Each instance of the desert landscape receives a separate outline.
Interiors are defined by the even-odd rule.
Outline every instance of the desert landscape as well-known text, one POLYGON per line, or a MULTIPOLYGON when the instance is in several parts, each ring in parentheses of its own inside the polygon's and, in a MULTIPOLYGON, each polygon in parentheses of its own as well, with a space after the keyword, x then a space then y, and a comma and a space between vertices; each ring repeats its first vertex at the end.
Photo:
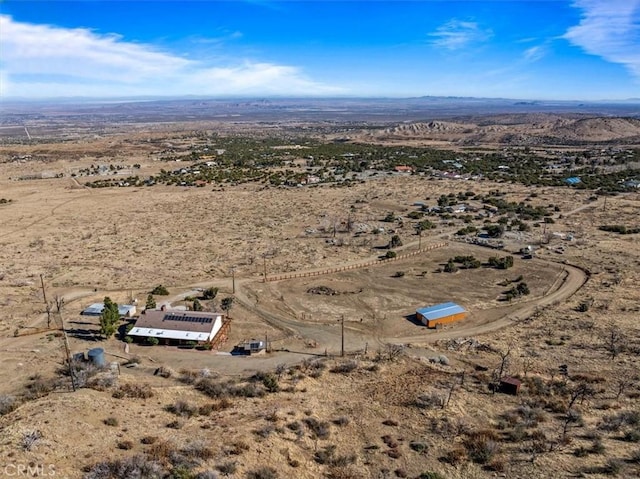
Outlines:
POLYGON ((410 101, 194 101, 32 106, 17 103, 4 106, 0 139, 0 364, 0 476, 87 478, 337 478, 640 477, 640 221, 640 114, 634 105, 473 104, 424 98, 410 101), (225 312, 225 334, 209 344, 161 344, 134 340, 127 334, 151 299, 157 308, 225 312), (80 314, 87 306, 107 299, 137 306, 135 317, 118 319, 115 335, 101 330, 101 317, 80 314), (418 308, 451 301, 467 310, 464 319, 428 329, 416 314, 418 308), (103 368, 76 356, 98 347, 108 362, 103 368), (231 354, 249 340, 263 343, 261 354, 231 354))

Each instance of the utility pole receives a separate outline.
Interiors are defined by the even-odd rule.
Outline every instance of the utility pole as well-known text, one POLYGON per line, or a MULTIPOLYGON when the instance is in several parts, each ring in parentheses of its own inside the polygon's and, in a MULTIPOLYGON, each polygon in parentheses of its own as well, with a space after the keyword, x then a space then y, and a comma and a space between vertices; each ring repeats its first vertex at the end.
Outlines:
POLYGON ((341 318, 341 357, 344 357, 345 352, 344 339, 344 315, 342 315, 341 318))
POLYGON ((419 248, 417 249, 421 250, 421 242, 422 232, 422 228, 420 228, 418 229, 419 241, 419 248))
POLYGON ((64 320, 61 312, 57 312, 60 320, 60 325, 63 335, 63 339, 68 368, 69 374, 71 381, 73 391, 75 392, 77 388, 73 370, 69 345, 68 338, 64 324, 64 320))
POLYGON ((231 267, 232 281, 232 294, 235 294, 235 266, 233 266, 231 267))
POLYGON ((263 269, 264 281, 266 284, 267 280, 267 276, 266 259, 266 253, 263 257, 263 269))
POLYGON ((47 328, 50 328, 50 323, 51 319, 50 314, 51 313, 49 304, 46 297, 46 293, 44 283, 43 276, 44 275, 40 274, 41 285, 46 309, 47 317, 47 328))
POLYGON ((604 201, 603 207, 603 211, 606 211, 607 197, 608 196, 605 196, 604 201))

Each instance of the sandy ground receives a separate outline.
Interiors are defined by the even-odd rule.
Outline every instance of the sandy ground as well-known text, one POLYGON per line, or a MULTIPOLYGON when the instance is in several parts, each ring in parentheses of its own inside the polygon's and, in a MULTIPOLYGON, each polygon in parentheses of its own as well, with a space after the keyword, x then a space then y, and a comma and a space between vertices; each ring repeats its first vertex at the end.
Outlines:
MULTIPOLYGON (((75 158, 41 165, 0 164, 0 196, 13 201, 0 206, 0 300, 5 313, 0 319, 0 394, 18 393, 38 375, 50 378, 64 362, 63 342, 57 331, 40 331, 47 323, 39 276, 44 275, 48 300, 64 296, 63 318, 70 329, 72 351, 104 346, 113 361, 136 355, 142 359, 139 368, 122 368, 118 382, 150 383, 156 395, 148 400, 116 400, 107 392, 84 390, 72 395, 61 391, 25 404, 0 420, 0 463, 54 464, 62 477, 82 477, 80 468, 104 457, 120 457, 147 450, 139 440, 150 431, 178 445, 199 436, 213 445, 213 456, 205 465, 208 469, 230 458, 229 444, 242 440, 250 445, 238 460, 239 476, 260 462, 276 465, 283 477, 321 477, 328 472, 312 458, 319 447, 335 444, 341 453, 355 452, 356 477, 389 477, 395 469, 404 468, 414 477, 424 470, 436 470, 451 478, 493 477, 496 473, 469 462, 455 467, 438 460, 439 454, 462 440, 431 431, 433 419, 464 419, 476 427, 498 426, 503 413, 534 399, 530 390, 521 398, 489 394, 479 366, 493 370, 500 361, 497 352, 511 350, 510 374, 557 378, 559 365, 566 364, 574 377, 591 377, 599 387, 596 397, 579 406, 585 422, 572 437, 573 443, 530 462, 528 454, 505 445, 506 477, 574 477, 585 466, 601 467, 608 458, 624 459, 623 477, 640 477, 640 471, 629 458, 637 445, 596 429, 607 413, 638 409, 639 386, 632 376, 638 370, 640 253, 637 235, 622 236, 598 230, 600 224, 637 225, 638 193, 587 202, 592 192, 480 182, 435 181, 420 177, 390 177, 347 188, 281 189, 246 186, 219 188, 156 187, 89 190, 68 178, 25 181, 8 179, 29 168, 57 170, 63 162, 92 162, 95 158, 75 158), (471 190, 481 193, 499 188, 509 200, 560 207, 544 236, 537 227, 531 233, 507 235, 507 251, 548 238, 536 252, 538 260, 517 261, 507 278, 522 275, 531 288, 531 297, 506 306, 498 300, 505 273, 486 269, 437 274, 434 268, 456 254, 472 254, 485 261, 494 251, 455 242, 451 236, 463 223, 442 223, 422 237, 424 243, 448 241, 448 246, 408 260, 321 277, 262 283, 260 275, 324 268, 369 261, 389 240, 391 234, 354 236, 338 229, 336 245, 330 228, 350 217, 358 224, 389 227, 380 220, 390 211, 406 216, 415 201, 435 202, 439 194, 471 190), (83 307, 108 295, 121 304, 134 297, 144 302, 147 292, 158 283, 169 287, 172 302, 205 285, 220 286, 219 298, 231 295, 230 267, 236 266, 236 303, 231 312, 233 324, 227 351, 240 339, 268 337, 275 349, 290 350, 253 358, 232 358, 207 352, 133 346, 128 356, 118 339, 97 342, 81 338, 80 330, 95 331, 98 322, 78 315, 83 307), (259 399, 239 398, 233 407, 209 417, 192 418, 179 430, 164 427, 174 417, 163 408, 179 398, 203 405, 210 400, 190 387, 152 375, 159 365, 246 377, 251 372, 340 352, 340 317, 344 315, 347 352, 356 352, 360 368, 351 376, 325 372, 322 379, 288 373, 281 386, 294 388, 259 399), (426 331, 406 318, 420 305, 450 298, 469 305, 470 318, 439 331, 426 331), (426 411, 407 406, 421 391, 444 391, 461 370, 478 377, 459 389, 447 411, 426 411), (295 439, 285 423, 311 416, 330 421, 343 414, 351 421, 344 429, 332 424, 331 440, 295 439), (406 357, 375 370, 370 362, 386 343, 410 344, 406 357), (596 430, 608 452, 577 459, 573 452, 578 445, 589 447, 596 430), (613 327, 623 332, 625 352, 611 359, 606 340, 613 327), (251 432, 271 421, 265 417, 276 410, 282 427, 266 440, 251 432), (390 434, 401 443, 402 459, 390 458, 380 437, 390 434), (37 447, 27 451, 22 445, 24 433, 37 429, 44 435, 37 447), (308 294, 306 289, 323 284, 348 294, 329 297, 308 294), (433 454, 414 454, 406 444, 413 439, 425 440, 433 454), (618 379, 631 377, 628 392, 615 399, 618 379), (431 364, 427 358, 447 354, 450 367, 431 364), (116 441, 133 440, 132 452, 115 448, 116 441), (102 421, 116 415, 120 425, 112 428, 102 421), (586 313, 577 311, 582 301, 591 305, 586 313), (469 337, 484 347, 470 347, 469 337), (381 424, 391 417, 398 426, 381 424), (82 440, 69 431, 83 431, 82 440), (391 277, 398 271, 406 272, 402 278, 391 277)), ((546 412, 542 429, 555 438, 562 414, 546 412)), ((417 240, 408 222, 395 228, 410 252, 417 240)))

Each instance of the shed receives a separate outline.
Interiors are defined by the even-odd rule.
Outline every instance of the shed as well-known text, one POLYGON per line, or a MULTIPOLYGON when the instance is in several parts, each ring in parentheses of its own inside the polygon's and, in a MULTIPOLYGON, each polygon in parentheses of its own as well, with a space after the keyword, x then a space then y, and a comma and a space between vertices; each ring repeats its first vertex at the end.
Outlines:
POLYGON ((435 328, 440 325, 449 323, 464 319, 468 313, 462 306, 452 302, 447 302, 445 303, 437 304, 433 306, 420 308, 416 310, 417 319, 430 328, 435 328))
POLYGON ((500 380, 499 390, 503 393, 514 395, 518 395, 522 382, 516 378, 510 377, 505 377, 500 380))
MULTIPOLYGON (((104 303, 94 303, 89 306, 82 311, 80 315, 96 316, 100 316, 104 309, 104 303)), ((136 305, 126 305, 118 305, 118 311, 120 316, 129 318, 134 316, 136 313, 136 305)))
POLYGON ((253 339, 242 342, 234 347, 232 354, 245 355, 253 355, 263 353, 267 350, 266 349, 265 342, 253 339))

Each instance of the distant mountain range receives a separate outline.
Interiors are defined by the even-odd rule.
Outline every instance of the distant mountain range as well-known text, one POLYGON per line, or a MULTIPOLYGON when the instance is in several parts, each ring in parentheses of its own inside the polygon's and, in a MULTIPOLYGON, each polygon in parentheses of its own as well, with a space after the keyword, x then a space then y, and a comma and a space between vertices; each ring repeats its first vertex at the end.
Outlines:
POLYGON ((361 121, 379 124, 407 121, 429 121, 438 119, 471 117, 482 115, 532 113, 565 114, 616 117, 640 117, 640 99, 588 102, 490 98, 425 96, 412 98, 288 98, 280 97, 258 98, 203 98, 197 97, 175 98, 124 98, 118 99, 72 98, 41 100, 3 100, 0 105, 2 124, 11 124, 31 118, 81 116, 91 120, 112 122, 127 121, 187 121, 232 119, 239 121, 361 121))

